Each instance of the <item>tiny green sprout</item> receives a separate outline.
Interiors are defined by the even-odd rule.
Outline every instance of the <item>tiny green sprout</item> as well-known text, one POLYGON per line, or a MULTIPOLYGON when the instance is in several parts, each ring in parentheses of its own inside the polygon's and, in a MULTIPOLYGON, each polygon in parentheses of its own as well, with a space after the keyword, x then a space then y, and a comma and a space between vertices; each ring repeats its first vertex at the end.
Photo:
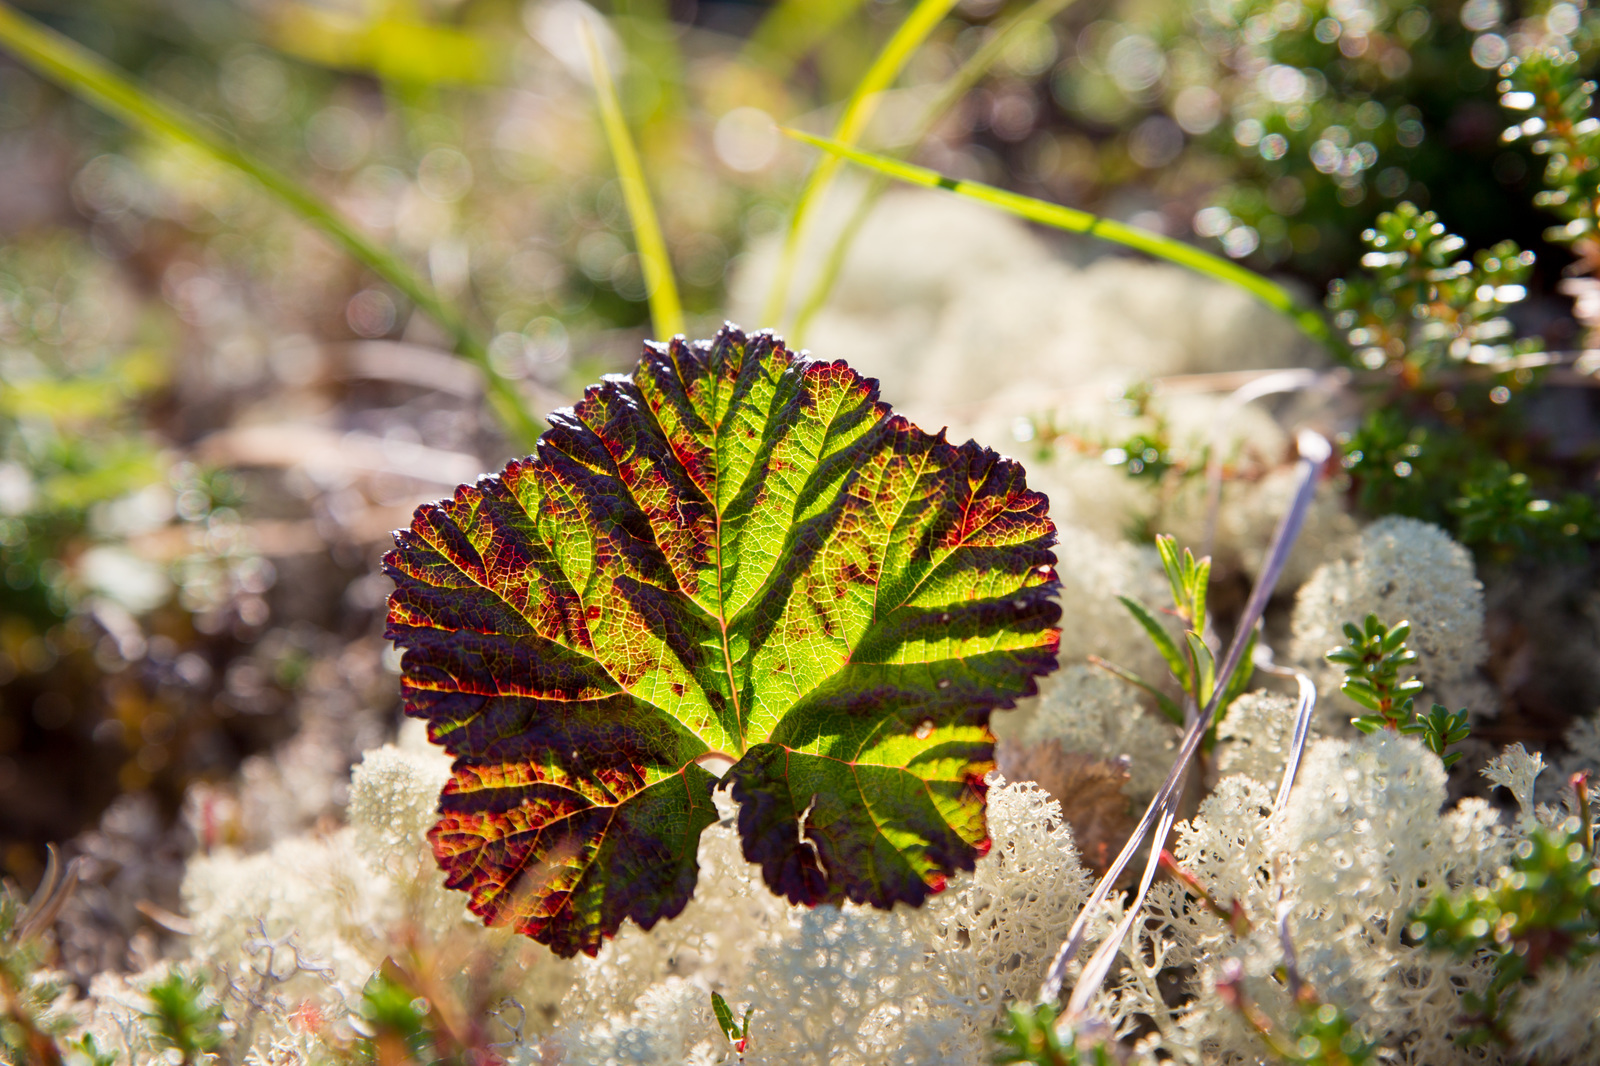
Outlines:
MULTIPOLYGON (((1207 705, 1214 695, 1217 667, 1214 654, 1204 638, 1211 561, 1209 557, 1197 559, 1187 547, 1180 554, 1174 537, 1165 534, 1156 536, 1156 545, 1171 591, 1173 605, 1168 612, 1185 623, 1184 642, 1178 643, 1151 610, 1126 595, 1117 597, 1150 638, 1180 688, 1199 708, 1207 705)), ((1179 702, 1155 685, 1132 672, 1091 655, 1091 661, 1152 695, 1164 717, 1182 726, 1185 714, 1179 702)), ((1230 703, 1245 691, 1252 674, 1252 654, 1257 636, 1253 631, 1241 661, 1220 698, 1217 722, 1230 703)), ((1208 745, 1214 742, 1215 725, 1207 737, 1208 745)))
POLYGON ((92 1034, 84 1034, 79 1040, 66 1042, 64 1060, 70 1066, 115 1066, 118 1060, 116 1054, 109 1050, 100 1048, 92 1034))
POLYGON ((747 1007, 741 1022, 736 1023, 731 1009, 724 998, 717 991, 711 991, 711 1003, 719 1026, 742 1064, 748 1045, 750 1021, 754 1011, 754 1006, 747 1007))
POLYGON ((1474 1026, 1457 1038, 1465 1045, 1511 1041, 1504 1022, 1524 982, 1552 964, 1572 964, 1600 952, 1600 875, 1591 849, 1584 844, 1582 820, 1574 815, 1555 831, 1541 827, 1515 847, 1514 859, 1488 888, 1456 896, 1440 894, 1410 919, 1407 935, 1432 949, 1466 959, 1486 954, 1494 958, 1494 975, 1483 993, 1462 993, 1474 1026))
POLYGON ((1180 558, 1175 537, 1165 534, 1156 536, 1156 546, 1173 595, 1174 612, 1187 623, 1189 628, 1198 632, 1204 632, 1206 617, 1206 602, 1211 564, 1210 556, 1196 560, 1192 552, 1185 547, 1180 558))
POLYGON ((1404 620, 1389 628, 1375 614, 1369 614, 1361 627, 1348 623, 1343 627, 1348 643, 1325 654, 1326 659, 1345 668, 1346 676, 1340 691, 1373 713, 1350 719, 1354 725, 1367 734, 1383 729, 1420 736, 1426 747, 1440 757, 1447 769, 1461 758, 1462 752, 1447 753, 1445 748, 1466 738, 1470 733, 1466 708, 1453 713, 1436 703, 1427 714, 1413 711, 1413 695, 1424 688, 1420 679, 1401 679, 1402 670, 1417 661, 1418 655, 1406 644, 1411 625, 1404 620))
POLYGON ((431 1004, 413 990, 397 969, 386 963, 384 968, 372 976, 363 988, 356 1012, 354 1027, 359 1036, 368 1041, 376 1061, 434 1061, 437 1057, 436 1034, 430 1030, 431 1004))
POLYGON ((1445 752, 1448 746, 1465 739, 1471 732, 1467 724, 1468 710, 1462 709, 1453 713, 1443 706, 1435 702, 1427 715, 1419 714, 1413 722, 1400 726, 1399 731, 1404 734, 1420 735, 1425 746, 1440 757, 1447 769, 1462 757, 1462 752, 1445 752))
POLYGON ((1343 667, 1347 676, 1340 690, 1355 702, 1375 713, 1351 719, 1352 723, 1364 732, 1371 733, 1383 728, 1399 730, 1402 723, 1411 717, 1413 697, 1425 687, 1418 679, 1401 679, 1401 671, 1417 661, 1418 655, 1405 644, 1410 632, 1410 622, 1402 621, 1389 628, 1374 614, 1368 614, 1362 628, 1347 622, 1343 628, 1348 643, 1325 654, 1327 660, 1343 667))
POLYGON ((202 977, 186 975, 174 970, 146 990, 151 1006, 144 1013, 160 1044, 179 1053, 184 1066, 198 1061, 204 1053, 215 1049, 224 1040, 221 1030, 222 1010, 202 977))
POLYGON ((1046 1003, 1029 1007, 1012 1004, 1008 1011, 1008 1021, 993 1034, 996 1045, 993 1061, 997 1066, 1109 1066, 1120 1060, 1104 1040, 1097 1040, 1059 1024, 1055 1005, 1046 1003))

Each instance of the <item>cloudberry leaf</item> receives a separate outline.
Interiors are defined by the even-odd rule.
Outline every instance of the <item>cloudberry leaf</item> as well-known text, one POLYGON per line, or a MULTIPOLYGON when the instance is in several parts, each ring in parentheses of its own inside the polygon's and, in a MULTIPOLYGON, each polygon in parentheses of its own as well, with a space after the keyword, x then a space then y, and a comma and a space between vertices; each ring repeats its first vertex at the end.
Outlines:
POLYGON ((748 337, 729 325, 712 342, 649 344, 632 377, 609 377, 551 420, 535 454, 419 510, 384 562, 395 583, 387 635, 401 647, 405 707, 456 760, 430 838, 449 885, 470 892, 472 909, 491 924, 509 924, 565 955, 595 951, 629 917, 645 928, 680 912, 695 889, 699 835, 714 820, 712 764, 733 762, 722 781, 740 802, 742 846, 773 890, 797 902, 919 903, 987 849, 983 776, 993 765, 989 713, 1035 691, 1035 677, 1055 667, 1054 535, 1043 496, 1026 488, 1022 466, 972 442, 958 446, 916 428, 877 400, 877 384, 845 366, 792 353, 766 332, 748 337))

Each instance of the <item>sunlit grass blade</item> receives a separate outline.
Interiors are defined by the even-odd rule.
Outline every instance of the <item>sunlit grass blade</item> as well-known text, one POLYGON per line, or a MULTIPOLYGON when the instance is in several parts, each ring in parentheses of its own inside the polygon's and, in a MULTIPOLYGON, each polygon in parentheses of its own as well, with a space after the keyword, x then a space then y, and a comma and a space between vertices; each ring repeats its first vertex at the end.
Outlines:
POLYGON ((1194 693, 1198 704, 1203 705, 1210 700, 1215 685, 1216 667, 1214 656, 1200 635, 1191 630, 1184 634, 1194 666, 1194 693))
MULTIPOLYGON (((890 87, 911 57, 952 8, 957 0, 920 0, 885 45, 851 93, 833 133, 832 143, 850 146, 858 140, 875 110, 878 94, 890 87)), ((826 156, 813 168, 794 207, 784 244, 762 316, 763 323, 783 325, 789 301, 789 290, 802 241, 811 214, 830 185, 841 163, 836 157, 826 156)))
POLYGON ((1182 242, 1111 219, 983 184, 949 177, 925 168, 855 148, 848 144, 786 128, 787 134, 826 151, 834 158, 845 159, 910 184, 950 191, 1034 222, 1130 247, 1243 289, 1291 319, 1301 331, 1320 342, 1332 345, 1333 339, 1322 314, 1298 301, 1286 288, 1231 261, 1182 242))
MULTIPOLYGON (((1035 0, 1032 4, 1002 21, 984 43, 940 88, 939 93, 926 109, 905 143, 907 149, 920 144, 949 109, 961 101, 1024 34, 1048 27, 1049 21, 1075 0, 1035 0)), ((801 344, 809 324, 825 303, 836 284, 849 250, 874 206, 893 179, 877 172, 856 204, 849 219, 836 236, 813 284, 794 320, 789 336, 793 343, 801 344)), ((901 150, 892 154, 898 159, 905 153, 901 150)))
POLYGON ((398 258, 360 233, 323 200, 286 173, 266 163, 173 106, 151 96, 95 54, 63 36, 31 20, 0 0, 0 45, 25 65, 101 110, 146 133, 168 138, 249 176, 291 210, 337 242, 345 251, 394 287, 450 334, 455 352, 477 365, 484 375, 489 402, 507 430, 525 446, 532 446, 541 430, 525 410, 515 385, 494 369, 484 343, 455 311, 445 305, 437 293, 398 258))
POLYGON ((1181 688, 1189 688, 1187 659, 1165 628, 1141 603, 1126 596, 1118 595, 1118 599, 1145 631, 1177 680, 1181 688))
POLYGON ((621 189, 634 232, 636 246, 646 287, 655 336, 662 340, 684 332, 683 315, 670 260, 638 155, 624 118, 610 71, 588 19, 580 19, 579 23, 593 78, 602 123, 618 174, 621 189))
POLYGON ((1152 684, 1133 672, 1120 667, 1096 655, 1089 655, 1088 661, 1126 682, 1139 688, 1154 698, 1162 714, 1175 725, 1183 725, 1184 715, 1180 705, 1152 684))

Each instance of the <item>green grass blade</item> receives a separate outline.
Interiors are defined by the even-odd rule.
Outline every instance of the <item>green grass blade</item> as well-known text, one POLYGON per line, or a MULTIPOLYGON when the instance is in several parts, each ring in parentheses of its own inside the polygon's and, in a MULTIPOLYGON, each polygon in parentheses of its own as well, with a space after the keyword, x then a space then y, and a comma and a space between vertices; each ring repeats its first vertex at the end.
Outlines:
MULTIPOLYGON (((890 87, 911 57, 955 4, 957 0, 918 0, 917 4, 891 37, 852 92, 834 130, 832 142, 847 146, 857 142, 875 110, 878 94, 890 87)), ((812 170, 795 205, 776 272, 762 316, 763 324, 787 325, 779 319, 786 314, 790 286, 800 247, 811 213, 829 186, 841 163, 836 156, 824 156, 812 170)))
POLYGON ((95 54, 63 36, 35 22, 0 0, 0 46, 28 67, 101 110, 146 133, 169 138, 249 176, 291 210, 335 240, 345 251, 394 287, 450 334, 455 352, 478 366, 484 375, 489 402, 507 430, 525 446, 532 446, 540 430, 524 409, 516 386, 493 368, 483 341, 400 259, 359 232, 324 201, 286 173, 262 161, 169 104, 155 99, 95 54))
POLYGON ((1186 632, 1185 636, 1192 659, 1194 685, 1191 691, 1195 698, 1197 704, 1203 706, 1210 702, 1215 687, 1216 667, 1214 656, 1199 634, 1191 630, 1186 632))
POLYGON ((1145 691, 1154 698, 1161 713, 1175 725, 1183 725, 1184 715, 1178 703, 1139 676, 1095 655, 1090 655, 1088 659, 1090 663, 1103 669, 1124 681, 1145 691))
POLYGON ((639 158, 626 124, 611 75, 592 28, 586 19, 580 19, 580 27, 592 73, 602 121, 634 232, 636 245, 647 290, 654 331, 658 339, 666 339, 684 332, 683 314, 670 261, 639 158))
POLYGON ((1183 653, 1163 625, 1140 602, 1119 594, 1118 599, 1146 632, 1181 687, 1187 689, 1189 672, 1188 663, 1183 653))
MULTIPOLYGON (((944 115, 967 95, 1021 35, 1047 22, 1076 0, 1035 0, 1029 6, 1004 20, 987 40, 940 88, 938 96, 929 104, 906 141, 907 150, 921 143, 944 115)), ((833 241, 818 277, 798 312, 789 335, 792 344, 801 345, 809 324, 825 303, 835 286, 849 251, 871 211, 892 180, 888 175, 877 173, 855 206, 850 218, 833 241)), ((903 150, 893 153, 895 158, 903 158, 903 150)))
POLYGON ((1208 556, 1196 564, 1191 583, 1192 588, 1190 625, 1195 631, 1203 633, 1205 629, 1209 577, 1211 566, 1210 560, 1208 556))
POLYGON ((824 150, 834 158, 845 159, 910 184, 950 191, 1037 223, 1123 245, 1235 286, 1289 317, 1306 335, 1328 345, 1334 342, 1321 313, 1301 303, 1284 287, 1231 261, 1174 239, 1083 211, 982 184, 941 175, 936 171, 858 149, 848 144, 786 128, 786 134, 824 150))
POLYGON ((711 1000, 716 1020, 727 1038, 731 1041, 738 1038, 739 1028, 734 1022, 732 1012, 725 999, 714 989, 711 993, 711 1000))
POLYGON ((1177 550, 1175 537, 1167 534, 1158 534, 1155 539, 1158 555, 1169 583, 1174 606, 1180 608, 1184 606, 1187 600, 1183 569, 1177 550))

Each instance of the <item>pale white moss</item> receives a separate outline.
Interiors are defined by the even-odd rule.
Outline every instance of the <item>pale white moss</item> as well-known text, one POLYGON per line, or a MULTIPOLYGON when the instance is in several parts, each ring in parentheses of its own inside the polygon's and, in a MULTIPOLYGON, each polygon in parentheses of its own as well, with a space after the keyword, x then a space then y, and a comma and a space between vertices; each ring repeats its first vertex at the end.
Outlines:
POLYGON ((436 936, 448 936, 456 925, 476 922, 466 908, 463 894, 444 888, 444 878, 425 843, 427 832, 437 820, 438 795, 450 773, 450 760, 440 749, 410 750, 392 745, 367 752, 352 770, 348 813, 356 848, 372 867, 384 874, 406 913, 436 936))
POLYGON ((401 912, 388 878, 368 862, 355 847, 355 833, 347 827, 322 837, 291 837, 264 852, 248 856, 223 851, 191 861, 183 885, 184 909, 194 927, 193 958, 203 965, 248 970, 253 964, 245 943, 262 934, 271 939, 294 935, 298 948, 331 966, 341 988, 355 995, 383 958, 388 945, 383 934, 399 920, 401 912))
POLYGON ((352 770, 347 816, 355 832, 356 845, 373 863, 391 873, 415 876, 421 867, 419 860, 427 853, 418 845, 437 818, 438 796, 450 774, 450 761, 440 748, 420 752, 387 746, 366 752, 352 770))
POLYGON ((1520 990, 1508 1027, 1520 1050, 1529 1062, 1593 1062, 1600 1042, 1600 963, 1600 957, 1593 956, 1571 965, 1558 961, 1544 966, 1528 985, 1520 990))
MULTIPOLYGON (((1198 969, 1197 999, 1175 1019, 1159 1020, 1143 1051, 1194 1064, 1259 1060, 1265 1049, 1216 992, 1217 974, 1230 958, 1241 967, 1247 993, 1270 1016, 1287 1024, 1294 1010, 1274 972, 1284 961, 1277 928, 1280 901, 1286 903, 1300 970, 1319 995, 1348 1009, 1362 1033, 1389 1049, 1383 1061, 1433 1065, 1496 1061, 1495 1055, 1455 1044, 1462 989, 1481 989, 1489 975, 1481 961, 1454 959, 1407 943, 1401 936, 1410 912, 1438 892, 1487 881, 1508 854, 1508 836, 1486 802, 1471 799, 1442 814, 1444 775, 1440 761, 1411 738, 1382 734, 1350 741, 1322 740, 1309 749, 1287 811, 1272 811, 1273 789, 1249 777, 1225 777, 1189 823, 1180 825, 1174 850, 1181 863, 1226 907, 1238 902, 1251 929, 1242 936, 1225 920, 1186 901, 1175 887, 1154 893, 1142 949, 1147 961, 1154 951, 1198 969)), ((1131 964, 1118 990, 1119 1018, 1147 1014, 1163 1001, 1138 976, 1145 963, 1131 964)))
POLYGON ((918 993, 926 952, 909 933, 913 917, 904 909, 889 913, 825 906, 803 912, 795 923, 794 935, 775 945, 758 949, 747 995, 758 1011, 752 1030, 753 1054, 747 1054, 747 1062, 820 1066, 861 1064, 900 1060, 907 1019, 926 1013, 918 993))
POLYGON ((593 959, 576 963, 577 981, 561 1005, 561 1024, 541 1047, 570 1066, 663 1061, 661 1054, 693 1062, 697 1047, 726 1048, 703 1006, 715 988, 739 1011, 755 1005, 747 1063, 945 1063, 972 1066, 987 1060, 986 1036, 1008 1001, 1029 997, 1086 894, 1089 876, 1080 864, 1058 805, 1032 783, 1009 784, 994 776, 988 794, 991 849, 973 874, 955 878, 921 910, 900 907, 888 913, 860 907, 793 908, 767 890, 756 868, 743 861, 731 823, 711 827, 701 840, 701 880, 694 899, 680 916, 647 932, 628 926, 593 959), (685 1016, 673 1019, 637 1004, 666 1002, 665 996, 687 1004, 685 1016))
POLYGON ((708 994, 703 987, 677 976, 670 976, 644 990, 637 1000, 583 1028, 569 1027, 564 1031, 563 1062, 574 1064, 594 1063, 609 1066, 686 1066, 717 1061, 713 1049, 727 1047, 712 1018, 708 994))
POLYGON ((1513 795, 1524 818, 1531 818, 1537 815, 1534 798, 1538 777, 1546 767, 1542 754, 1527 752, 1520 742, 1509 746, 1482 768, 1481 773, 1496 785, 1507 788, 1513 795))
POLYGON ((931 1014, 959 1021, 971 1040, 977 1042, 1001 1021, 1007 1003, 1029 1000, 1092 887, 1058 803, 1030 782, 1008 784, 996 773, 990 777, 988 820, 993 847, 971 876, 954 879, 948 889, 925 904, 911 936, 928 950, 926 995, 931 1014))
POLYGON ((1007 729, 1025 743, 1059 739, 1063 751, 1085 753, 1104 759, 1127 758, 1131 774, 1124 793, 1139 802, 1147 801, 1157 791, 1169 768, 1179 734, 1177 726, 1143 708, 1132 686, 1098 667, 1071 664, 1040 681, 1040 694, 1031 702, 1030 713, 1017 727, 1007 729))
POLYGON ((1353 740, 1322 740, 1311 746, 1284 814, 1283 847, 1288 855, 1314 862, 1321 875, 1300 885, 1301 903, 1347 917, 1375 909, 1401 913, 1423 902, 1412 872, 1434 866, 1438 845, 1435 833, 1424 830, 1436 826, 1445 800, 1446 777, 1441 761, 1413 738, 1384 730, 1353 740))
MULTIPOLYGON (((1593 715, 1589 717, 1577 719, 1568 730, 1563 739, 1570 753, 1562 764, 1563 771, 1568 774, 1588 770, 1593 774, 1600 775, 1600 715, 1593 715)), ((1600 787, 1600 779, 1593 783, 1600 787)))
POLYGON ((1297 702, 1292 698, 1262 689, 1242 695, 1230 705, 1223 720, 1218 726, 1217 769, 1222 775, 1245 775, 1274 788, 1281 777, 1292 744, 1297 702))
MULTIPOLYGON (((1299 478, 1295 467, 1289 466, 1273 470, 1251 485, 1233 503, 1226 500, 1219 510, 1218 537, 1237 551, 1246 574, 1254 581, 1265 561, 1270 544, 1297 491, 1299 478)), ((1341 496, 1330 481, 1320 483, 1276 588, 1281 593, 1301 587, 1317 567, 1357 551, 1357 524, 1345 509, 1341 496)))

